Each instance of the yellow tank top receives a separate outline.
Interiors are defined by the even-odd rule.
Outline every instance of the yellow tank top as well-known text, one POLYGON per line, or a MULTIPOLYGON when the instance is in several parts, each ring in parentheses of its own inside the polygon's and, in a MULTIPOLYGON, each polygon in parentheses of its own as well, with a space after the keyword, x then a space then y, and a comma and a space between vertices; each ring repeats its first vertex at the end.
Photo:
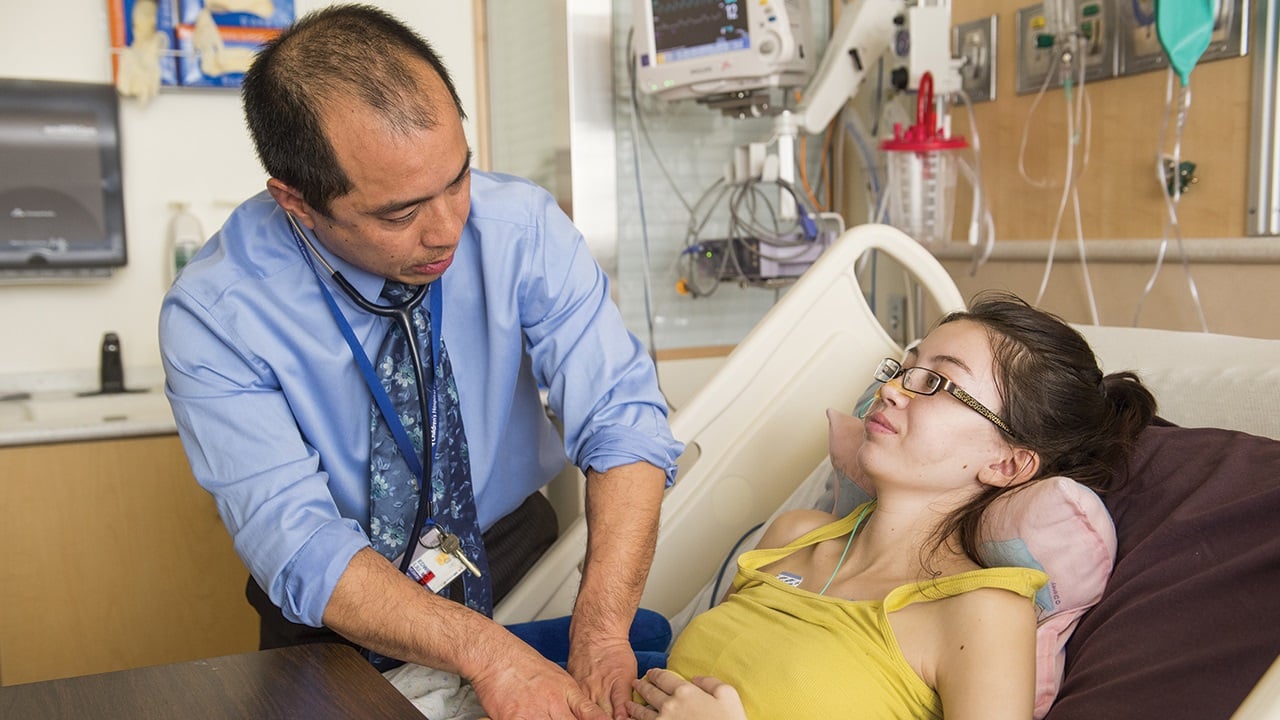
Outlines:
POLYGON ((750 720, 830 720, 834 718, 885 720, 892 718, 943 718, 940 698, 905 661, 886 616, 915 602, 925 602, 988 587, 1006 589, 1030 599, 1047 580, 1045 573, 1025 568, 994 568, 977 570, 897 587, 882 601, 849 601, 804 591, 758 569, 812 544, 848 533, 855 527, 857 511, 842 519, 808 533, 785 547, 750 551, 740 556, 734 592, 724 603, 694 618, 672 646, 668 668, 686 678, 708 674, 729 683, 739 692, 750 720))

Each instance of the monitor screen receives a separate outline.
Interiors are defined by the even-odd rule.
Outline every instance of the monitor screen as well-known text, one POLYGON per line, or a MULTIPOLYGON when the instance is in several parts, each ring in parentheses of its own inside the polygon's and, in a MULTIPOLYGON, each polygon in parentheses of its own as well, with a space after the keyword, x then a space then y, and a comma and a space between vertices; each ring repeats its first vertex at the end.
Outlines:
POLYGON ((643 92, 671 100, 686 98, 704 99, 802 85, 811 70, 811 59, 804 50, 809 33, 808 0, 774 0, 765 4, 743 0, 633 0, 634 54, 637 87, 643 92))
POLYGON ((0 79, 0 270, 10 276, 15 272, 28 271, 39 274, 123 266, 126 261, 117 96, 112 85, 11 79, 0 79))
POLYGON ((685 60, 712 54, 750 49, 750 37, 746 10, 733 0, 669 0, 653 2, 653 34, 657 63, 685 60))

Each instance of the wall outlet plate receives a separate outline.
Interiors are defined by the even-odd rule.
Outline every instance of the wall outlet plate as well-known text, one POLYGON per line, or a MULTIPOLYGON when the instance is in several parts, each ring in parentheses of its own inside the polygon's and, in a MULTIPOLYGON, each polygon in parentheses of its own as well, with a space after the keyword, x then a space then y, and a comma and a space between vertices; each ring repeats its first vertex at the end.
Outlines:
MULTIPOLYGON (((1157 35, 1155 23, 1155 0, 1129 0, 1121 3, 1116 15, 1117 32, 1119 44, 1119 75, 1128 75, 1167 68, 1169 63, 1157 35)), ((1200 62, 1247 55, 1250 27, 1250 0, 1221 0, 1210 44, 1201 57, 1200 62)))
POLYGON ((966 60, 960 69, 963 89, 973 103, 996 100, 996 58, 998 15, 993 14, 989 17, 955 25, 952 34, 952 55, 966 60))
MULTIPOLYGON (((1113 0, 1078 0, 1075 7, 1077 26, 1082 47, 1081 54, 1086 65, 1085 78, 1089 82, 1115 77, 1117 73, 1118 49, 1114 4, 1113 0)), ((1041 47, 1038 38, 1044 31, 1046 22, 1042 3, 1017 10, 1016 45, 1017 49, 1016 90, 1018 94, 1037 93, 1044 84, 1047 73, 1062 66, 1054 62, 1055 56, 1063 51, 1059 42, 1047 47, 1041 47)), ((1055 71, 1049 83, 1049 87, 1061 87, 1063 83, 1060 71, 1055 71)))

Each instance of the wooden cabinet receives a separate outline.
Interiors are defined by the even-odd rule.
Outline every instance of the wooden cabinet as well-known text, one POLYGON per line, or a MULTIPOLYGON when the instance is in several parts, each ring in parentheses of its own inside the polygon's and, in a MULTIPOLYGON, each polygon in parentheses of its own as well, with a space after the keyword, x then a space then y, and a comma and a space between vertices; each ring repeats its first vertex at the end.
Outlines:
POLYGON ((257 650, 257 616, 243 597, 247 571, 237 557, 211 497, 195 483, 176 435, 0 448, 0 686, 232 654, 257 650))

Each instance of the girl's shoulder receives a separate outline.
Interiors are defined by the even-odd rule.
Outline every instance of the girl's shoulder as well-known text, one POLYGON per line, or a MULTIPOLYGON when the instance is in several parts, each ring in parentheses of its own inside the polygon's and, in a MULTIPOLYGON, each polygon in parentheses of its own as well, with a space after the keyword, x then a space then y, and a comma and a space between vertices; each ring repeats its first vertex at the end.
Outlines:
POLYGON ((769 524, 756 546, 757 549, 782 547, 818 528, 838 520, 838 516, 828 512, 811 509, 796 509, 781 513, 769 524))

